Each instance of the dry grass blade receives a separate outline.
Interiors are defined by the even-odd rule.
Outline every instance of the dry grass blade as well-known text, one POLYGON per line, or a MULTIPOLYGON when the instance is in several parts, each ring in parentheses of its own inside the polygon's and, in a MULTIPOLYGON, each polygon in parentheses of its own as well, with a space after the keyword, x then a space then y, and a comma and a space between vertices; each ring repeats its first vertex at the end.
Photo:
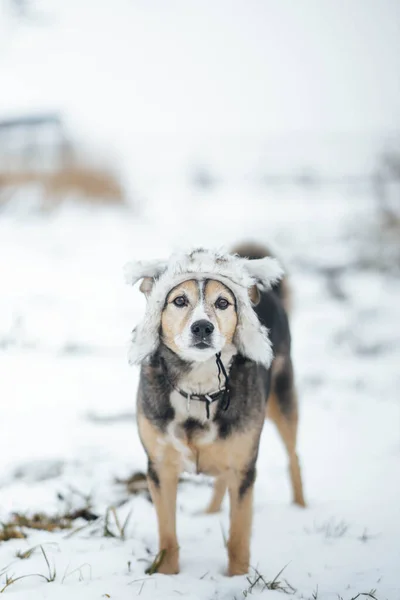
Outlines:
POLYGON ((48 558, 43 547, 44 546, 40 546, 43 556, 46 562, 48 569, 49 575, 48 577, 44 576, 47 580, 49 583, 55 581, 56 577, 56 571, 55 567, 51 568, 48 558))
POLYGON ((12 576, 6 576, 6 583, 4 587, 0 589, 0 594, 4 592, 7 588, 18 581, 19 581, 26 578, 35 577, 39 577, 45 579, 48 583, 49 581, 46 576, 45 576, 41 574, 29 574, 27 575, 23 575, 15 578, 12 576))
POLYGON ((130 511, 127 516, 122 526, 121 533, 121 539, 124 540, 126 539, 126 531, 132 512, 133 511, 130 511))
POLYGON ((57 547, 59 545, 55 543, 48 542, 48 543, 40 545, 37 545, 30 548, 25 551, 19 550, 15 553, 16 558, 18 558, 22 560, 29 559, 35 551, 43 545, 53 546, 57 547))
POLYGON ((155 558, 151 564, 144 572, 148 575, 152 575, 157 572, 161 565, 166 555, 167 550, 163 549, 157 554, 155 558))
POLYGON ((317 600, 318 598, 318 586, 317 584, 315 591, 312 592, 312 596, 311 600, 317 600))
POLYGON ((84 577, 83 570, 84 567, 87 567, 89 572, 89 577, 91 581, 92 579, 92 568, 90 564, 88 563, 83 563, 83 564, 69 572, 68 571, 69 564, 61 581, 62 584, 69 577, 75 574, 75 573, 79 573, 79 582, 80 582, 84 581, 84 577))
POLYGON ((111 508, 107 508, 106 513, 104 518, 103 537, 109 537, 116 538, 115 534, 111 531, 109 526, 110 520, 110 513, 112 509, 111 508))
POLYGON ((370 598, 373 600, 378 600, 375 595, 376 591, 376 589, 373 589, 369 591, 371 592, 361 592, 352 598, 350 599, 352 600, 356 600, 362 596, 370 598))
POLYGON ((35 551, 39 546, 37 545, 24 551, 18 550, 15 555, 18 558, 22 560, 29 559, 35 551))
POLYGON ((97 517, 96 521, 91 521, 81 526, 74 529, 67 534, 66 534, 64 539, 68 539, 75 535, 76 534, 88 529, 92 529, 92 533, 97 530, 97 529, 101 523, 104 519, 104 517, 97 517))
POLYGON ((113 505, 110 510, 113 515, 114 519, 116 525, 121 538, 123 537, 123 533, 122 529, 117 512, 115 507, 113 505))

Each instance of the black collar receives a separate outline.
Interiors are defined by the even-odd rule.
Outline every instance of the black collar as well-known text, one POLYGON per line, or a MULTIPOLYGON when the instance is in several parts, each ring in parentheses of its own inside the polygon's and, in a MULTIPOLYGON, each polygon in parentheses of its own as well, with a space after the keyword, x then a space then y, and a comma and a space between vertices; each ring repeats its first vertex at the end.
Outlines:
POLYGON ((210 419, 210 405, 214 402, 221 400, 223 401, 223 410, 225 411, 228 409, 230 402, 229 378, 221 359, 221 353, 216 353, 216 362, 218 369, 218 377, 223 373, 225 380, 225 386, 214 392, 207 394, 189 394, 175 385, 171 380, 168 373, 167 366, 163 357, 160 358, 160 362, 163 373, 165 377, 173 389, 179 393, 183 397, 187 399, 188 409, 189 410, 191 400, 201 401, 205 403, 207 419, 210 419))
POLYGON ((211 418, 210 417, 210 406, 212 403, 217 401, 224 397, 225 393, 228 388, 224 387, 217 391, 209 394, 190 394, 177 387, 173 386, 176 391, 182 396, 187 399, 188 403, 188 409, 192 400, 201 401, 206 403, 206 409, 207 419, 211 418))

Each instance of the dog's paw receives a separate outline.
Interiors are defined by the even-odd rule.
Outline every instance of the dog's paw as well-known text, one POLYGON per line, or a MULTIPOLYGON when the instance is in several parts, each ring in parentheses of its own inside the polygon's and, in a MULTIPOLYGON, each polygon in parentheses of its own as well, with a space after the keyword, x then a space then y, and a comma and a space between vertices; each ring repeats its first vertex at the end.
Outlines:
POLYGON ((179 573, 179 548, 176 547, 168 549, 161 549, 150 566, 144 571, 148 575, 152 575, 158 573, 170 575, 179 573))
POLYGON ((247 575, 249 571, 249 567, 247 564, 247 566, 243 564, 237 563, 231 563, 233 564, 229 564, 227 575, 230 576, 234 576, 247 575))
POLYGON ((175 549, 169 552, 167 551, 157 570, 157 573, 168 575, 174 575, 179 573, 179 560, 178 553, 175 549))

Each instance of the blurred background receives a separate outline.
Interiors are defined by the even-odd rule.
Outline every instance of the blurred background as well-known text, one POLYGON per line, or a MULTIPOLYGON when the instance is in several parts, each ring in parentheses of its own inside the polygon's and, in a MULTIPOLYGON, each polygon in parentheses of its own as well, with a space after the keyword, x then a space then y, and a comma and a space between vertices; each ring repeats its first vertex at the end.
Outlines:
MULTIPOLYGON (((374 588, 383 576, 385 598, 395 590, 395 513, 399 498, 397 478, 400 443, 399 361, 400 355, 400 3, 395 0, 249 0, 96 0, 0 0, 0 399, 0 516, 3 520, 16 511, 60 511, 60 497, 77 504, 84 494, 99 514, 112 504, 148 510, 114 481, 145 469, 145 458, 134 428, 137 370, 127 366, 126 351, 130 331, 142 313, 145 303, 138 291, 124 287, 122 268, 127 260, 167 256, 171 251, 196 245, 221 246, 248 239, 267 243, 277 254, 289 272, 294 298, 292 324, 295 364, 302 410, 300 445, 307 494, 314 509, 287 525, 289 492, 284 454, 272 426, 266 424, 257 494, 259 515, 273 516, 281 540, 275 570, 290 560, 304 594, 318 583, 338 593, 361 582, 374 588), (333 573, 323 571, 341 552, 328 557, 309 533, 333 541, 315 522, 330 523, 331 517, 353 526, 351 544, 364 529, 381 536, 359 565, 355 548, 348 562, 333 573), (321 558, 321 569, 308 579, 289 549, 307 547, 321 558), (361 570, 370 574, 359 581, 352 576, 361 570), (387 508, 380 511, 384 488, 387 508)), ((183 511, 206 498, 210 490, 187 485, 182 493, 183 511)), ((155 549, 155 523, 133 524, 155 549)))

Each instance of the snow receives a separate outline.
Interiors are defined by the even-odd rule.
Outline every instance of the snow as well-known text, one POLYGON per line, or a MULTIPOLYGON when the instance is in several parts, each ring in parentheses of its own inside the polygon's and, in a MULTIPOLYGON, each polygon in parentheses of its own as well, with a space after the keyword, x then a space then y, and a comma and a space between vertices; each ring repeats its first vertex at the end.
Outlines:
MULTIPOLYGON (((287 564, 283 575, 296 590, 294 598, 309 598, 318 587, 319 598, 348 598, 375 588, 379 600, 400 598, 398 579, 400 521, 398 511, 400 486, 398 477, 400 405, 398 401, 400 340, 398 328, 400 285, 395 278, 377 271, 345 270, 338 277, 344 300, 332 294, 322 267, 353 263, 356 259, 351 229, 355 219, 367 218, 368 201, 358 203, 327 195, 321 201, 326 209, 293 193, 275 203, 263 187, 246 189, 246 211, 240 210, 239 195, 234 211, 226 212, 231 190, 226 185, 193 200, 194 190, 181 184, 160 204, 156 195, 143 215, 124 209, 89 210, 70 205, 49 216, 5 213, 0 221, 1 261, 0 333, 1 347, 0 380, 2 407, 0 446, 1 520, 15 511, 56 513, 65 509, 67 500, 75 507, 82 506, 82 495, 90 495, 95 513, 104 515, 108 506, 116 506, 121 524, 130 513, 125 540, 103 537, 101 526, 91 525, 69 537, 69 532, 29 532, 28 540, 15 540, 0 544, 1 583, 7 575, 49 574, 40 548, 27 561, 16 558, 14 553, 42 544, 57 577, 51 584, 38 577, 23 578, 4 591, 17 600, 48 598, 129 598, 138 594, 145 598, 240 598, 250 585, 243 576, 231 579, 224 576, 227 561, 222 532, 228 532, 228 505, 219 516, 199 515, 211 493, 208 478, 190 476, 180 486, 178 501, 178 526, 182 560, 180 576, 144 575, 144 569, 157 552, 155 510, 144 495, 127 498, 123 486, 115 481, 147 466, 134 421, 137 369, 128 367, 126 353, 130 331, 144 309, 142 294, 124 284, 122 266, 131 258, 166 256, 171 249, 200 241, 226 243, 242 239, 252 230, 257 239, 273 241, 289 269, 295 299, 292 320, 294 354, 301 406, 299 447, 309 507, 305 511, 291 506, 285 454, 272 424, 267 422, 263 433, 256 486, 252 563, 269 581, 287 564), (196 210, 196 232, 183 225, 196 210), (206 228, 210 209, 216 212, 212 230, 206 228), (172 206, 175 218, 168 221, 172 206)), ((256 587, 252 596, 266 594, 256 587)))
MULTIPOLYGON (((143 573, 158 551, 155 511, 145 494, 128 497, 125 486, 115 481, 146 469, 145 455, 137 435, 134 404, 139 369, 127 366, 129 333, 144 313, 144 297, 123 282, 123 264, 132 259, 164 258, 177 249, 195 245, 220 246, 252 237, 275 248, 289 273, 294 295, 292 318, 293 349, 301 410, 299 444, 308 507, 304 511, 291 505, 285 452, 271 422, 263 430, 256 486, 251 564, 270 582, 285 567, 280 580, 288 579, 296 599, 348 600, 374 589, 377 600, 399 600, 400 459, 400 282, 381 261, 371 261, 376 240, 375 204, 367 178, 375 168, 380 153, 398 141, 399 67, 398 5, 388 0, 378 3, 307 0, 300 8, 292 2, 211 2, 170 1, 116 0, 112 2, 41 0, 31 22, 18 22, 0 2, 0 117, 34 111, 61 110, 75 139, 122 166, 132 208, 91 208, 69 203, 46 215, 37 212, 37 188, 18 191, 12 206, 0 206, 0 523, 14 512, 54 514, 82 506, 89 496, 93 511, 102 517, 114 505, 121 524, 130 515, 123 540, 111 513, 109 527, 117 537, 104 537, 104 524, 77 522, 78 531, 28 531, 28 539, 0 542, 0 592, 9 576, 22 577, 3 592, 16 600, 128 598, 158 599, 239 600, 250 587, 245 577, 226 578, 227 557, 223 542, 230 524, 226 499, 221 515, 201 515, 212 491, 207 477, 188 475, 178 488, 178 524, 182 573, 173 577, 143 573), (301 174, 319 175, 328 184, 295 186, 290 179, 301 174), (208 175, 209 187, 193 184, 199 173, 208 175), (15 553, 35 547, 33 554, 23 561, 15 553), (49 583, 37 574, 48 576, 55 569, 55 580, 49 583)), ((251 596, 279 598, 282 592, 253 587, 251 596)))

